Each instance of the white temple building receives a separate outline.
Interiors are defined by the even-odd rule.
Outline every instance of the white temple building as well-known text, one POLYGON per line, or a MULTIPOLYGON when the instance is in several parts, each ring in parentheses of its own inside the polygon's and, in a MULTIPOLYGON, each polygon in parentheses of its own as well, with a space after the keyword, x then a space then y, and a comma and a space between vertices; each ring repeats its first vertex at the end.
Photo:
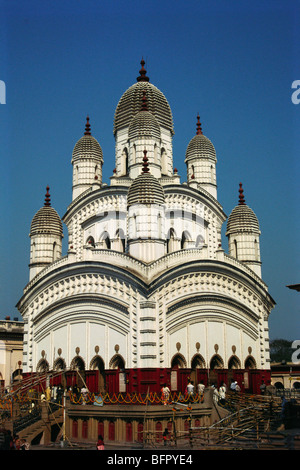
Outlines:
POLYGON ((115 166, 109 185, 102 182, 102 169, 105 159, 100 144, 92 134, 89 118, 83 135, 75 144, 70 160, 72 171, 72 199, 62 219, 51 205, 48 187, 44 206, 33 216, 30 231, 30 252, 29 281, 17 306, 25 322, 24 337, 23 374, 46 370, 61 370, 71 379, 73 369, 81 370, 90 389, 113 392, 159 390, 165 381, 174 390, 183 390, 189 377, 196 383, 237 379, 245 390, 256 390, 261 380, 270 377, 268 318, 275 303, 261 277, 260 228, 256 215, 246 203, 241 184, 238 203, 227 218, 217 197, 217 157, 213 143, 203 133, 198 115, 196 133, 187 144, 186 154, 182 156, 186 164, 187 174, 186 181, 182 183, 173 161, 172 141, 174 133, 171 108, 164 94, 150 82, 142 60, 139 78, 122 95, 116 107, 113 130, 115 139, 115 166), (63 222, 67 226, 68 253, 62 256, 63 222), (221 231, 223 224, 227 224, 228 254, 222 247, 221 231))

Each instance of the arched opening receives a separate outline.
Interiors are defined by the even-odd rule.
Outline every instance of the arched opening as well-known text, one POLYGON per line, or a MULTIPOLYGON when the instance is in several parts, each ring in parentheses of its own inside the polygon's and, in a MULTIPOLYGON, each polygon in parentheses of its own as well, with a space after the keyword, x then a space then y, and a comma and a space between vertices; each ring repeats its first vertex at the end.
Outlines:
POLYGON ((116 237, 117 245, 116 247, 117 251, 123 252, 124 254, 125 250, 125 237, 124 232, 122 229, 118 229, 116 232, 116 237))
POLYGON ((99 371, 99 376, 98 387, 99 393, 104 393, 106 388, 105 366, 103 359, 100 356, 96 355, 92 360, 90 365, 90 369, 99 371))
POLYGON ((109 235, 107 231, 104 231, 100 238, 100 247, 103 249, 110 249, 111 247, 111 243, 109 235))
POLYGON ((166 152, 164 148, 162 148, 161 151, 161 170, 162 176, 166 176, 167 174, 167 156, 166 152))
POLYGON ((218 371, 224 368, 224 364, 222 358, 217 354, 215 354, 211 359, 210 363, 209 380, 209 384, 211 385, 215 384, 217 387, 218 383, 218 371))
POLYGON ((190 240, 191 239, 190 235, 187 231, 183 231, 185 232, 182 232, 181 241, 181 249, 186 249, 188 247, 188 243, 190 240))
POLYGON ((200 379, 198 372, 198 369, 204 369, 205 367, 205 361, 203 357, 199 354, 197 354, 192 358, 191 365, 191 371, 190 378, 193 383, 195 387, 195 392, 197 389, 196 385, 199 383, 200 379))
POLYGON ((88 246, 92 246, 94 249, 95 245, 95 242, 93 237, 91 236, 89 236, 86 243, 88 246))
POLYGON ((172 228, 168 231, 167 238, 167 253, 170 253, 174 251, 175 249, 175 232, 173 228, 172 228))

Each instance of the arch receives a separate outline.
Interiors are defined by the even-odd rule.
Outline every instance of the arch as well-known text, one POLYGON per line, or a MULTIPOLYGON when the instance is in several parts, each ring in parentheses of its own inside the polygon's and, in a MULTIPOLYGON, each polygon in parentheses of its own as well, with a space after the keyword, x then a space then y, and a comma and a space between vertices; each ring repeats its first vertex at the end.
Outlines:
POLYGON ((205 361, 202 355, 201 355, 197 353, 197 354, 194 355, 191 361, 191 368, 194 369, 201 368, 205 368, 205 361))
POLYGON ((61 370, 65 370, 66 368, 66 364, 64 359, 60 357, 56 359, 55 360, 53 366, 53 370, 57 371, 61 370))
POLYGON ((109 235, 107 231, 105 231, 101 234, 100 239, 100 244, 101 248, 106 249, 110 249, 111 247, 111 243, 109 235))
POLYGON ((124 252, 125 252, 125 235, 123 229, 119 228, 120 229, 117 229, 115 236, 119 242, 119 251, 124 252))
POLYGON ((277 390, 283 390, 284 388, 284 386, 282 382, 275 382, 274 385, 277 390))
POLYGON ((86 244, 91 246, 94 247, 95 247, 95 242, 93 236, 89 236, 87 239, 86 244))
POLYGON ((136 162, 136 146, 137 145, 133 144, 132 151, 132 163, 135 164, 136 162))
POLYGON ((234 238, 233 243, 233 257, 237 259, 238 259, 238 251, 237 246, 237 242, 234 238))
POLYGON ((203 236, 202 235, 198 235, 196 239, 196 245, 195 243, 196 248, 202 247, 204 245, 205 241, 203 236))
POLYGON ((126 147, 125 146, 122 153, 122 157, 123 173, 124 175, 128 175, 129 165, 128 151, 126 147))
POLYGON ((163 147, 161 150, 161 171, 162 175, 166 176, 167 174, 167 156, 166 151, 163 147))
POLYGON ((37 372, 48 372, 49 370, 49 364, 47 360, 43 358, 38 362, 36 369, 37 372))
POLYGON ((103 371, 105 370, 105 366, 104 361, 101 356, 97 355, 96 355, 91 359, 90 364, 90 369, 92 370, 99 369, 99 371, 103 371))
POLYGON ((228 369, 239 369, 241 368, 241 364, 239 358, 237 356, 233 355, 229 358, 228 363, 228 369))
POLYGON ((125 367, 125 361, 123 357, 119 354, 115 354, 111 359, 109 364, 109 368, 112 369, 124 369, 125 367))
POLYGON ((154 145, 154 163, 157 163, 158 161, 158 150, 156 142, 154 145))
POLYGON ((185 358, 184 357, 181 353, 176 353, 171 360, 171 368, 185 368, 187 367, 187 363, 185 358))
POLYGON ((254 358, 254 357, 249 355, 245 360, 245 369, 255 369, 257 368, 255 359, 254 358))
POLYGON ((70 365, 70 369, 72 370, 76 370, 76 369, 81 371, 85 371, 85 363, 82 357, 81 356, 77 356, 73 358, 70 365))
POLYGON ((210 369, 214 370, 215 369, 222 369, 224 368, 224 364, 223 360, 219 354, 216 354, 211 358, 210 363, 210 369))
POLYGON ((186 231, 186 230, 182 232, 181 241, 181 249, 185 249, 187 246, 187 242, 191 240, 191 237, 188 231, 186 231))

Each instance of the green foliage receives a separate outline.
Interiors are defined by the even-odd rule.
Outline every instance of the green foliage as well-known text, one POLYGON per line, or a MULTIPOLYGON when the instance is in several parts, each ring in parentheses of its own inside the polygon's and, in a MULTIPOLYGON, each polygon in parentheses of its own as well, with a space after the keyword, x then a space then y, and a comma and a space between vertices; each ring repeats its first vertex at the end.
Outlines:
POLYGON ((278 362, 280 363, 284 361, 287 362, 291 362, 292 360, 292 355, 294 351, 291 346, 292 346, 292 341, 287 340, 283 339, 276 339, 271 341, 270 342, 270 356, 271 362, 278 362))

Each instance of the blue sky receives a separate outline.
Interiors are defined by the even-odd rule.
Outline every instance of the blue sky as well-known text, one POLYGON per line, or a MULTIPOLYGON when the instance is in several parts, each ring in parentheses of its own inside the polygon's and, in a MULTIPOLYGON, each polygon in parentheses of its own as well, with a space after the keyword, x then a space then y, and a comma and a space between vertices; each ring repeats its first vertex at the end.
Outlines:
MULTIPOLYGON (((19 316, 15 307, 29 278, 29 231, 32 218, 44 202, 45 188, 49 184, 52 204, 62 218, 71 200, 72 171, 71 158, 74 145, 83 134, 86 115, 89 113, 92 132, 102 146, 104 157, 104 181, 108 183, 114 167, 113 117, 117 104, 124 91, 136 81, 142 56, 146 61, 146 69, 151 82, 164 93, 172 109, 175 131, 173 143, 174 161, 182 180, 186 181, 185 150, 196 129, 196 116, 199 111, 204 134, 214 143, 217 154, 218 199, 228 216, 238 201, 238 184, 243 183, 246 202, 258 216, 261 228, 261 249, 263 278, 277 304, 269 319, 270 338, 299 339, 299 294, 285 287, 299 282, 299 207, 300 105, 292 104, 292 82, 300 79, 300 3, 296 1, 160 1, 82 0, 72 1, 17 1, 1 2, 0 33, 0 79, 6 84, 6 105, 0 104, 1 209, 1 269, 0 318, 19 316)), ((224 225, 223 248, 228 251, 224 225)))

